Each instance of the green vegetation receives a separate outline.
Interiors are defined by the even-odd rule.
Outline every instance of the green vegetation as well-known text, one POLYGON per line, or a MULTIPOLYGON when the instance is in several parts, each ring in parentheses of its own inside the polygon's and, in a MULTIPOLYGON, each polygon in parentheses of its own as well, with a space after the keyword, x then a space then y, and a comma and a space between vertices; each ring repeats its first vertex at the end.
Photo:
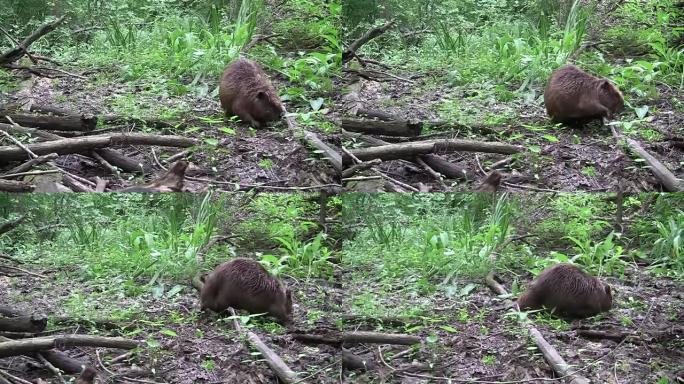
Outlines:
MULTIPOLYGON (((442 292, 457 300, 467 297, 493 268, 517 275, 530 271, 535 275, 555 262, 572 262, 598 276, 622 277, 627 265, 638 261, 649 265, 648 270, 655 275, 668 275, 684 281, 682 230, 684 202, 684 195, 635 195, 624 199, 624 209, 633 219, 622 235, 613 231, 615 209, 614 194, 565 194, 553 197, 545 195, 503 195, 497 198, 487 194, 349 194, 344 196, 343 213, 345 224, 355 229, 343 250, 345 263, 355 272, 354 281, 363 281, 351 305, 358 312, 382 314, 389 310, 392 314, 416 315, 428 309, 409 304, 405 307, 385 304, 386 297, 411 297, 442 292)), ((458 321, 466 322, 474 314, 462 307, 458 321)), ((522 288, 515 282, 511 293, 517 293, 522 288)))
MULTIPOLYGON (((17 259, 46 268, 54 268, 61 271, 55 275, 58 281, 78 280, 93 290, 88 295, 77 290, 68 295, 63 304, 73 314, 86 316, 91 308, 111 296, 134 298, 144 295, 174 300, 181 291, 186 290, 191 278, 199 271, 211 269, 216 265, 236 256, 255 257, 276 274, 285 274, 305 279, 330 277, 329 259, 332 253, 324 235, 317 233, 317 224, 302 217, 317 217, 319 207, 305 194, 270 194, 253 197, 248 194, 195 195, 187 194, 101 194, 64 196, 45 194, 12 195, 0 194, 0 216, 12 218, 25 214, 27 223, 0 238, 0 253, 16 255, 17 259), (228 236, 228 241, 221 241, 204 249, 213 236, 228 236)), ((141 304, 134 301, 126 308, 99 308, 114 318, 126 318, 142 310, 141 304)), ((340 201, 332 200, 333 206, 340 201)))
MULTIPOLYGON (((245 47, 259 35, 272 37, 257 42, 247 54, 274 73, 280 73, 289 84, 280 88, 281 96, 306 113, 317 112, 331 88, 330 76, 340 68, 341 46, 339 34, 340 4, 334 1, 291 0, 274 7, 263 0, 219 0, 198 2, 155 0, 97 2, 87 1, 54 2, 9 0, 9 7, 1 7, 0 14, 3 26, 14 36, 26 36, 36 27, 48 19, 63 15, 69 16, 60 28, 31 46, 35 53, 52 57, 72 67, 93 70, 95 83, 104 86, 113 83, 122 85, 126 91, 112 97, 111 102, 117 113, 133 113, 137 116, 154 116, 164 111, 159 98, 178 98, 187 94, 195 98, 214 97, 217 93, 218 79, 226 65, 239 56, 245 47)), ((192 109, 188 100, 177 100, 175 117, 192 109)), ((0 41, 0 52, 11 46, 5 38, 0 41)))
MULTIPOLYGON (((541 93, 551 71, 571 61, 590 71, 615 81, 624 92, 628 103, 636 113, 626 121, 643 119, 638 109, 654 109, 653 100, 663 91, 681 94, 684 90, 684 49, 682 45, 683 27, 673 20, 681 20, 682 12, 674 0, 630 0, 618 3, 612 2, 556 0, 390 0, 382 3, 374 0, 345 0, 344 27, 351 41, 370 28, 391 19, 396 21, 398 26, 363 46, 360 53, 398 68, 435 74, 437 84, 447 84, 455 89, 452 96, 447 93, 436 107, 442 117, 467 124, 490 123, 487 114, 494 104, 507 104, 496 108, 496 115, 508 114, 511 107, 518 108, 522 105, 538 107, 541 103, 541 93), (668 85, 665 90, 657 87, 664 84, 668 85)), ((426 92, 443 86, 430 85, 426 92)))

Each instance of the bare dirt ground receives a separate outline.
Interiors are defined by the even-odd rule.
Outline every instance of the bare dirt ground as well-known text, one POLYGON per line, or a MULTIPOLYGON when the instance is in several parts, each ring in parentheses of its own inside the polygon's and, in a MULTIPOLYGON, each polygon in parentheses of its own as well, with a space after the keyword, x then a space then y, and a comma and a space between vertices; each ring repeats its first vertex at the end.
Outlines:
MULTIPOLYGON (((265 129, 255 130, 242 123, 225 122, 217 97, 198 97, 191 94, 180 96, 157 94, 144 84, 117 84, 100 73, 86 72, 82 73, 86 80, 69 77, 54 79, 34 77, 26 82, 23 90, 0 98, 0 104, 22 104, 29 101, 40 106, 48 106, 88 116, 113 115, 112 103, 122 103, 120 96, 126 95, 126 107, 136 111, 147 118, 169 122, 171 126, 167 128, 146 127, 134 121, 125 124, 109 125, 96 129, 95 133, 138 132, 179 135, 198 139, 200 144, 185 157, 191 162, 185 189, 194 193, 212 184, 224 190, 247 189, 257 185, 264 188, 313 187, 339 183, 339 176, 327 161, 288 129, 284 122, 273 124, 265 129), (146 113, 150 104, 170 114, 170 118, 146 113), (234 134, 223 132, 227 128, 233 130, 234 134)), ((123 173, 119 179, 91 157, 77 154, 60 156, 56 161, 57 165, 74 174, 92 180, 96 175, 109 181, 109 187, 114 190, 150 179, 163 172, 161 166, 165 159, 186 149, 143 146, 128 146, 120 149, 123 154, 148 166, 151 171, 133 180, 134 174, 123 173)), ((317 133, 325 143, 332 137, 314 126, 306 128, 317 133)), ((288 86, 284 80, 273 77, 275 88, 282 89, 288 86)), ((9 170, 20 162, 0 165, 0 172, 9 170)), ((297 108, 286 106, 290 112, 297 108)))
MULTIPOLYGON (((383 291, 375 297, 390 314, 390 321, 383 323, 370 319, 361 329, 380 329, 384 332, 405 332, 409 330, 427 340, 433 337, 435 341, 424 343, 417 348, 378 346, 359 346, 352 349, 355 353, 366 356, 377 369, 352 376, 345 382, 426 383, 447 382, 447 377, 459 382, 519 382, 542 383, 555 375, 513 316, 505 316, 511 309, 486 286, 475 281, 476 287, 466 298, 447 297, 442 291, 427 295, 409 295, 403 292, 403 286, 395 286, 387 290, 387 284, 376 283, 373 278, 366 278, 363 284, 349 284, 348 297, 383 291), (409 318, 393 317, 400 308, 423 309, 422 315, 409 318), (379 353, 380 349, 385 356, 381 359, 379 353)), ((583 370, 581 374, 594 383, 654 383, 665 376, 672 382, 684 379, 684 335, 681 325, 684 320, 684 286, 674 281, 649 276, 643 270, 633 268, 627 271, 624 279, 607 279, 614 292, 614 306, 611 311, 598 317, 569 323, 543 320, 542 316, 531 315, 538 329, 568 363, 583 370), (606 339, 591 340, 580 336, 575 332, 578 328, 634 334, 634 338, 622 342, 606 339)), ((503 273, 504 285, 509 291, 513 275, 503 273)), ((519 276, 521 283, 529 281, 532 276, 519 276)), ((459 281, 457 286, 462 287, 471 282, 459 281)), ((363 276, 363 271, 352 272, 363 276)))
MULTIPOLYGON (((499 169, 505 175, 500 190, 519 191, 615 191, 621 179, 627 191, 661 191, 662 187, 641 159, 626 156, 614 139, 608 126, 590 125, 582 129, 552 126, 541 101, 532 108, 514 101, 503 103, 495 100, 485 92, 473 86, 453 87, 449 85, 444 73, 408 73, 397 69, 383 70, 405 79, 411 79, 414 83, 387 77, 377 81, 347 77, 347 84, 362 81, 359 96, 364 109, 384 112, 403 120, 428 122, 433 121, 444 121, 445 101, 457 100, 459 104, 448 113, 456 113, 465 124, 459 124, 452 129, 438 128, 423 133, 425 139, 452 138, 505 143, 523 146, 523 154, 512 155, 512 162, 499 169), (488 122, 477 119, 484 114, 488 122), (553 135, 557 140, 549 140, 546 135, 553 135)), ((489 166, 500 160, 506 159, 509 155, 464 152, 438 153, 444 159, 464 168, 474 175, 475 183, 446 179, 446 189, 417 164, 401 160, 385 161, 377 167, 388 176, 417 188, 420 182, 432 191, 470 191, 489 171, 489 166)), ((684 133, 684 113, 671 101, 683 97, 668 87, 660 86, 660 95, 646 128, 674 137, 682 137, 684 133)), ((684 152, 681 143, 665 139, 650 143, 638 138, 644 148, 659 159, 676 175, 684 175, 681 162, 684 152)), ((361 147, 360 141, 344 140, 345 148, 361 147)), ((353 182, 344 184, 349 189, 358 189, 353 182)), ((386 135, 382 140, 393 141, 386 135)), ((369 171, 363 176, 373 176, 369 171)), ((413 141, 422 139, 414 136, 413 141)))
MULTIPOLYGON (((114 313, 136 312, 142 314, 130 320, 115 321, 120 326, 110 329, 104 329, 85 320, 79 321, 79 325, 58 324, 51 333, 65 334, 76 333, 97 334, 103 336, 120 336, 148 342, 148 346, 129 358, 113 365, 108 364, 109 359, 124 354, 125 350, 85 348, 63 348, 69 355, 95 367, 102 382, 135 382, 112 376, 134 366, 149 370, 149 374, 136 379, 177 384, 206 383, 276 383, 277 379, 265 363, 232 328, 232 320, 218 321, 216 317, 198 311, 198 293, 189 286, 180 294, 171 298, 155 298, 150 293, 132 297, 102 294, 113 281, 105 283, 86 283, 78 280, 79 268, 35 271, 49 276, 43 280, 21 274, 12 277, 0 276, 0 305, 8 305, 25 312, 67 316, 64 303, 82 295, 88 295, 87 308, 81 312, 91 318, 113 317, 114 313), (150 347, 150 341, 159 342, 157 347, 150 347)), ((289 367, 310 382, 335 383, 340 370, 340 363, 336 348, 323 345, 304 345, 293 340, 282 327, 269 333, 266 320, 256 320, 252 330, 275 352, 280 355, 289 367)), ((306 281, 285 278, 285 282, 293 289, 295 327, 302 331, 323 326, 330 327, 340 316, 340 306, 343 295, 339 285, 325 281, 312 280, 306 281)), ((0 360, 0 368, 28 380, 42 378, 50 383, 60 383, 53 374, 24 357, 14 357, 0 360)))

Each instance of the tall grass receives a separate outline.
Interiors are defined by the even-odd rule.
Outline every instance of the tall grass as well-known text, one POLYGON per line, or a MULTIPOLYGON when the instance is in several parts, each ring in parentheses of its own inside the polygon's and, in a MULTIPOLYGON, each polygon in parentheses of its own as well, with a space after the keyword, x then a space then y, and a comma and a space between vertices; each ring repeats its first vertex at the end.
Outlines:
POLYGON ((391 195, 357 202, 368 206, 359 208, 363 211, 375 210, 376 214, 367 214, 360 218, 363 226, 349 246, 344 248, 345 260, 354 265, 367 266, 372 265, 379 275, 403 278, 416 274, 420 276, 437 277, 447 283, 456 276, 467 277, 483 276, 492 266, 492 252, 507 235, 510 229, 511 206, 506 196, 495 199, 486 194, 472 194, 456 208, 444 209, 442 198, 438 194, 427 198, 421 196, 418 208, 412 208, 408 197, 391 195))

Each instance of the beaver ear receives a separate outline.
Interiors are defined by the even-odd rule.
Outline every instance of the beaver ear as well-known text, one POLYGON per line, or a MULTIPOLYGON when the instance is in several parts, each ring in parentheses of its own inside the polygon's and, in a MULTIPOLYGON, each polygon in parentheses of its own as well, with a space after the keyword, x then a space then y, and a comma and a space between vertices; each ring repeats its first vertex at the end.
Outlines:
POLYGON ((267 97, 266 93, 263 91, 258 91, 256 97, 261 100, 265 100, 267 97))
POLYGON ((612 92, 613 91, 613 87, 610 81, 603 79, 600 85, 601 89, 608 92, 612 92))
POLYGON ((612 297, 612 294, 610 286, 606 284, 604 284, 604 289, 606 294, 610 297, 612 297))

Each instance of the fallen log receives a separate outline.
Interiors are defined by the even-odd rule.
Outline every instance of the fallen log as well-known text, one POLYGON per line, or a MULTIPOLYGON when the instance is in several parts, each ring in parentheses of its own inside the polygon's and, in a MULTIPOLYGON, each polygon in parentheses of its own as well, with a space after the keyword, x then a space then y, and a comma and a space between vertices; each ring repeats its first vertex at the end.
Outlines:
MULTIPOLYGON (((126 172, 134 173, 135 172, 150 172, 150 165, 143 164, 122 154, 118 151, 110 148, 101 148, 94 151, 108 162, 113 165, 126 172)), ((0 129, 9 133, 13 132, 25 134, 32 136, 39 137, 46 140, 60 140, 65 138, 50 132, 43 131, 33 128, 21 127, 23 126, 0 123, 0 129)))
POLYGON ((0 225, 0 234, 2 234, 9 231, 13 229, 19 225, 25 220, 26 216, 22 214, 19 218, 5 222, 1 224, 0 225))
POLYGON ((412 123, 408 121, 402 120, 383 121, 362 119, 355 119, 343 118, 341 121, 341 127, 344 129, 349 131, 375 135, 394 136, 409 137, 421 135, 423 126, 422 123, 412 123))
MULTIPOLYGON (((117 134, 63 139, 26 145, 27 148, 37 155, 43 155, 54 152, 60 155, 85 152, 95 149, 112 146, 125 145, 152 145, 178 147, 190 147, 198 142, 194 139, 171 135, 158 135, 134 133, 122 134, 117 134)), ((2 146, 0 149, 0 163, 9 161, 22 160, 27 157, 26 151, 16 146, 2 146)))
POLYGON ((106 337, 87 335, 52 335, 54 336, 39 337, 35 338, 0 342, 0 358, 20 355, 37 352, 54 348, 58 346, 62 347, 67 346, 78 346, 101 347, 111 348, 132 349, 141 345, 138 341, 117 337, 106 337))
POLYGON ((684 191, 684 180, 678 178, 661 162, 644 149, 637 141, 623 135, 615 126, 611 126, 611 128, 613 135, 618 141, 623 140, 631 150, 641 157, 649 166, 651 171, 665 188, 668 192, 677 192, 684 191))
MULTIPOLYGON (((418 156, 418 157, 434 170, 448 178, 466 180, 474 179, 474 175, 466 169, 441 158, 440 156, 432 154, 426 154, 418 156)), ((375 146, 390 145, 391 143, 369 136, 350 132, 342 129, 342 133, 344 137, 353 138, 361 140, 375 146)))
POLYGON ((374 118, 383 121, 401 120, 400 119, 388 113, 380 111, 374 110, 369 110, 361 108, 356 111, 356 115, 360 117, 374 118))
MULTIPOLYGON (((85 363, 71 357, 65 353, 55 349, 41 351, 40 354, 55 367, 60 369, 68 374, 80 373, 85 365, 85 363)), ((8 341, 12 341, 12 339, 0 336, 0 342, 8 341)), ((36 357, 36 354, 27 354, 27 356, 36 357)))
POLYGON ((13 174, 25 172, 29 170, 35 166, 51 161, 57 158, 59 156, 55 153, 51 153, 49 154, 32 159, 14 168, 7 172, 7 174, 13 174))
MULTIPOLYGON (((589 380, 582 376, 575 373, 578 370, 571 370, 571 366, 567 364, 563 358, 558 353, 553 346, 548 343, 537 329, 533 326, 529 320, 519 321, 523 327, 525 327, 546 360, 557 374, 562 377, 569 378, 569 384, 590 384, 589 380)), ((494 279, 494 271, 491 271, 485 278, 486 284, 496 293, 500 295, 507 295, 506 290, 494 279)), ((518 306, 510 300, 505 301, 510 305, 515 305, 515 308, 519 310, 518 306)))
POLYGON ((0 191, 5 192, 21 193, 22 192, 31 192, 35 190, 36 186, 33 184, 28 182, 9 180, 0 179, 0 191))
MULTIPOLYGON (((363 161, 378 158, 385 160, 409 159, 419 155, 442 151, 464 151, 494 153, 512 154, 521 152, 524 149, 518 146, 494 142, 481 142, 468 140, 454 139, 447 139, 443 140, 434 140, 396 144, 390 144, 374 147, 354 149, 349 151, 355 156, 363 161)), ((351 160, 348 156, 344 156, 343 161, 344 164, 351 164, 351 160)))
POLYGON ((322 152, 333 167, 338 173, 342 171, 342 164, 341 155, 336 150, 329 146, 321 140, 320 140, 316 134, 307 130, 298 127, 292 116, 286 116, 285 119, 287 125, 291 132, 301 131, 304 139, 308 144, 322 152))
POLYGON ((64 116, 27 114, 15 113, 11 113, 8 111, 0 111, 0 119, 4 120, 7 115, 16 123, 23 126, 46 130, 65 131, 93 131, 96 127, 97 121, 97 117, 88 117, 81 115, 68 115, 64 116))
POLYGON ((15 332, 25 332, 36 333, 44 331, 47 325, 47 317, 43 316, 32 315, 30 316, 12 317, 8 318, 4 317, 0 317, 0 331, 15 332))
POLYGON ((389 334, 373 332, 359 331, 354 332, 330 332, 323 334, 308 334, 296 332, 292 334, 293 339, 303 342, 336 345, 360 343, 389 344, 402 345, 409 345, 418 344, 422 341, 419 337, 405 334, 389 334))
POLYGON ((151 167, 149 164, 143 163, 124 155, 119 151, 109 148, 101 148, 93 151, 109 163, 125 172, 132 173, 145 173, 151 171, 151 167))
POLYGON ((21 42, 20 42, 18 46, 0 55, 0 64, 10 63, 17 60, 27 53, 27 50, 30 45, 44 35, 54 30, 57 26, 63 22, 66 16, 63 16, 56 20, 42 25, 38 28, 30 35, 21 42))

